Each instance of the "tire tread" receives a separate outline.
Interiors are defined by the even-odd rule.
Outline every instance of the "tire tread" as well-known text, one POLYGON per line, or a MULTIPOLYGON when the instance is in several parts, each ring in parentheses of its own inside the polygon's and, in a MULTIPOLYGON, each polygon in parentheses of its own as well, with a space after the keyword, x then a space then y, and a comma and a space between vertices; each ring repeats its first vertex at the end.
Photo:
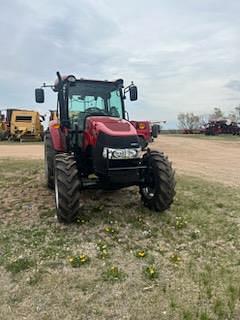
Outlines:
POLYGON ((78 215, 80 202, 80 181, 78 175, 77 165, 75 160, 73 156, 65 153, 56 155, 55 160, 55 165, 56 175, 55 179, 58 179, 57 184, 58 182, 59 202, 59 208, 57 208, 57 217, 60 222, 70 223, 75 221, 78 215))
POLYGON ((157 185, 156 187, 154 196, 150 199, 146 197, 143 191, 143 187, 140 186, 140 192, 142 200, 145 206, 158 212, 164 211, 170 208, 170 207, 173 202, 175 194, 175 184, 176 186, 175 177, 175 172, 172 167, 172 164, 164 154, 164 153, 153 150, 144 155, 144 159, 148 166, 152 168, 157 181, 157 185))

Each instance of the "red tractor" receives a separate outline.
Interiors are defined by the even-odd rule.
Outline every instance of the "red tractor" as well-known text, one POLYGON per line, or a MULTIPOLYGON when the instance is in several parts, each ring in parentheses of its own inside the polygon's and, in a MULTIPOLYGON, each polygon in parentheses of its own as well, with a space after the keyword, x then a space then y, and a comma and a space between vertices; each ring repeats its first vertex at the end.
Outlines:
MULTIPOLYGON (((57 93, 57 107, 58 119, 51 121, 45 135, 45 167, 48 186, 55 190, 55 197, 57 216, 60 222, 69 223, 74 221, 79 214, 80 198, 81 189, 93 188, 98 189, 117 189, 135 185, 139 186, 141 197, 145 206, 159 212, 168 209, 173 201, 175 193, 175 183, 174 172, 170 163, 163 153, 148 149, 146 152, 142 151, 136 129, 125 117, 125 106, 124 102, 126 92, 130 92, 130 101, 137 100, 137 87, 132 84, 125 88, 121 79, 114 81, 105 81, 78 79, 71 75, 63 77, 57 71, 57 80, 52 87, 53 91, 57 93)), ((36 103, 44 103, 44 88, 49 86, 44 86, 35 90, 36 103)))

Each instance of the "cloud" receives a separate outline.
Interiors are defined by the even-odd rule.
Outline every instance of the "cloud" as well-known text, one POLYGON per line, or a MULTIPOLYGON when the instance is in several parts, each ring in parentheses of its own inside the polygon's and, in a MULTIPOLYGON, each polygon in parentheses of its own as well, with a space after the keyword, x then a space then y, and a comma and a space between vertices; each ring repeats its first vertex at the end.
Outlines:
POLYGON ((231 89, 235 91, 239 91, 240 93, 240 80, 231 80, 233 81, 229 81, 225 86, 227 88, 231 89))
MULTIPOLYGON (((127 85, 133 79, 139 88, 139 101, 128 105, 132 118, 165 119, 170 123, 174 123, 179 112, 186 111, 206 114, 212 106, 220 106, 227 112, 235 105, 239 103, 239 95, 240 63, 239 53, 240 47, 239 34, 240 28, 238 15, 240 7, 240 3, 236 1, 228 2, 221 0, 205 0, 200 2, 188 0, 181 2, 174 0, 127 1, 115 2, 108 0, 83 0, 67 2, 62 0, 46 1, 14 0, 1 3, 0 22, 2 27, 0 31, 1 44, 0 59, 0 83, 1 89, 0 106, 26 106, 39 108, 33 101, 33 89, 45 81, 53 83, 57 69, 64 73, 73 73, 80 77, 104 79, 124 78, 127 85)), ((45 109, 52 108, 56 105, 54 93, 49 92, 45 109)))

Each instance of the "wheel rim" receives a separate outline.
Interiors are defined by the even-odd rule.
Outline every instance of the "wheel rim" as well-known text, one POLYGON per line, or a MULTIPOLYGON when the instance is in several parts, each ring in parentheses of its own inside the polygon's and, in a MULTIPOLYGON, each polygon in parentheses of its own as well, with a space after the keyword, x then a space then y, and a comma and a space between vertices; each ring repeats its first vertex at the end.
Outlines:
POLYGON ((156 191, 156 187, 155 178, 153 172, 150 167, 150 169, 147 174, 145 178, 145 180, 142 189, 143 195, 148 199, 152 199, 154 196, 156 191))
POLYGON ((59 191, 57 178, 55 173, 55 184, 54 182, 55 186, 55 199, 56 207, 58 210, 59 206, 59 191))
POLYGON ((152 188, 146 187, 145 187, 142 189, 144 194, 148 199, 152 199, 154 196, 154 192, 152 192, 152 188))

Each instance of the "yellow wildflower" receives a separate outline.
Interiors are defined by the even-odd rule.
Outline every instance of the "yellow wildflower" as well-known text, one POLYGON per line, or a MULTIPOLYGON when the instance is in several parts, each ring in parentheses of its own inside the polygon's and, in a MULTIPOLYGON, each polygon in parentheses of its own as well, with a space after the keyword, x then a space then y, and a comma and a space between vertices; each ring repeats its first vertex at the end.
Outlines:
POLYGON ((138 254, 139 257, 144 257, 145 256, 145 252, 143 251, 139 251, 138 254))

